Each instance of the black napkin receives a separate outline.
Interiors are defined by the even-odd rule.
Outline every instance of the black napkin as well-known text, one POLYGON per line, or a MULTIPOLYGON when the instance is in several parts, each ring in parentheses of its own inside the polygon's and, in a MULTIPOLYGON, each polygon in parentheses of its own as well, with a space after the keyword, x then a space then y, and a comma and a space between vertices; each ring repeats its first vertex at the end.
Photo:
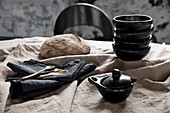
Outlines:
MULTIPOLYGON (((37 78, 37 76, 26 80, 22 80, 20 79, 21 77, 29 75, 39 71, 45 68, 47 66, 52 64, 48 64, 34 60, 33 61, 32 59, 28 61, 24 61, 24 62, 20 64, 15 64, 10 62, 6 65, 9 67, 15 72, 17 73, 16 76, 12 77, 8 77, 7 81, 11 82, 10 95, 12 98, 29 99, 45 94, 57 89, 58 88, 79 78, 80 77, 85 75, 89 73, 94 70, 95 70, 96 66, 94 63, 88 63, 82 60, 76 59, 78 60, 73 60, 69 61, 62 65, 55 65, 55 68, 63 69, 68 71, 66 74, 58 76, 51 76, 39 78, 37 78)), ((41 73, 42 74, 46 74, 52 72, 54 69, 50 70, 48 70, 41 73)))

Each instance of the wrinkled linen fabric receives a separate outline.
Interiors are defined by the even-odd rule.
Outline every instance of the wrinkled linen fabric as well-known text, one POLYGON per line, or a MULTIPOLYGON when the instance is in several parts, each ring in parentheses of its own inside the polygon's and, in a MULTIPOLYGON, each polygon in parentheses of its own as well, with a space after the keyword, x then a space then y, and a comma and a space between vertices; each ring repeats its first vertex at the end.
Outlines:
POLYGON ((64 56, 46 59, 42 59, 42 58, 39 54, 39 52, 41 45, 47 38, 41 37, 31 37, 33 38, 18 39, 0 42, 0 65, 0 113, 31 113, 81 113, 115 113, 113 112, 124 113, 130 112, 135 113, 169 113, 170 111, 170 70, 170 46, 165 44, 159 44, 151 43, 151 49, 149 53, 146 57, 141 60, 137 61, 123 61, 117 58, 113 51, 112 46, 112 42, 88 41, 91 47, 91 53, 86 55, 80 55, 64 56), (89 62, 95 63, 97 67, 94 71, 58 89, 46 94, 32 99, 27 101, 24 101, 16 99, 12 99, 9 95, 10 83, 6 82, 7 77, 13 77, 16 73, 11 70, 5 65, 9 62, 13 62, 18 64, 24 61, 30 59, 34 59, 39 60, 45 63, 51 63, 55 64, 60 65, 70 60, 80 59, 89 62), (89 83, 87 79, 88 76, 96 76, 100 77, 107 76, 111 75, 111 71, 115 68, 120 69, 121 73, 127 74, 132 77, 137 79, 134 86, 133 90, 129 97, 125 101, 118 103, 110 103, 103 99, 101 95, 97 89, 94 85, 89 83))

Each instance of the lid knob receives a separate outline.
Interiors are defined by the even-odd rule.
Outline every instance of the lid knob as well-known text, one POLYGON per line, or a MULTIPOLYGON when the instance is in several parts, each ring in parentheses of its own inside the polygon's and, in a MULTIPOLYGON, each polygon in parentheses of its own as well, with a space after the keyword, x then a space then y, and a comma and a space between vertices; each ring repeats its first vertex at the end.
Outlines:
POLYGON ((119 80, 119 79, 121 75, 119 69, 114 69, 112 72, 112 78, 115 80, 119 80))

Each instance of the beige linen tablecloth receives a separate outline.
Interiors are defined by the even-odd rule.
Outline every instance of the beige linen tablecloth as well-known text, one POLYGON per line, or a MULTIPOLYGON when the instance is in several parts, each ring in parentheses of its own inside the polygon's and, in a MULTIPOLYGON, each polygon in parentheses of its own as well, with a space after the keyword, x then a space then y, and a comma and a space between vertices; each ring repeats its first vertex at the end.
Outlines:
POLYGON ((0 41, 0 106, 0 113, 170 113, 170 52, 170 46, 165 44, 158 44, 152 43, 150 52, 145 58, 139 61, 133 61, 131 62, 123 61, 117 58, 112 49, 112 42, 88 41, 91 47, 91 53, 87 55, 79 55, 65 56, 47 59, 42 59, 39 52, 41 45, 47 38, 43 37, 33 37, 31 38, 19 39, 4 41, 0 41), (96 70, 81 78, 52 92, 35 98, 27 101, 23 101, 10 98, 9 93, 10 83, 5 82, 7 76, 11 76, 16 75, 6 65, 8 62, 19 63, 29 59, 33 59, 38 60, 49 63, 62 64, 70 60, 79 59, 95 63, 97 66, 96 70), (117 68, 121 70, 121 73, 125 73, 137 79, 137 82, 135 82, 134 88, 130 96, 123 102, 113 104, 104 100, 99 92, 96 87, 88 82, 87 77, 95 75, 101 77, 105 76, 109 76, 114 68, 117 68))

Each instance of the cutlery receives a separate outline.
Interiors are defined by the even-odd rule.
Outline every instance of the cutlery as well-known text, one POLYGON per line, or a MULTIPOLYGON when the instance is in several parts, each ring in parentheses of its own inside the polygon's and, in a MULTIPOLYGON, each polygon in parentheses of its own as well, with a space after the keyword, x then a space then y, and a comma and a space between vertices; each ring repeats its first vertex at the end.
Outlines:
POLYGON ((37 72, 27 76, 22 77, 21 80, 27 79, 37 75, 42 72, 49 69, 52 69, 56 66, 46 66, 45 68, 37 72))
POLYGON ((68 72, 67 70, 57 69, 55 69, 54 72, 48 73, 49 74, 40 75, 38 78, 50 76, 56 76, 63 75, 68 72))

